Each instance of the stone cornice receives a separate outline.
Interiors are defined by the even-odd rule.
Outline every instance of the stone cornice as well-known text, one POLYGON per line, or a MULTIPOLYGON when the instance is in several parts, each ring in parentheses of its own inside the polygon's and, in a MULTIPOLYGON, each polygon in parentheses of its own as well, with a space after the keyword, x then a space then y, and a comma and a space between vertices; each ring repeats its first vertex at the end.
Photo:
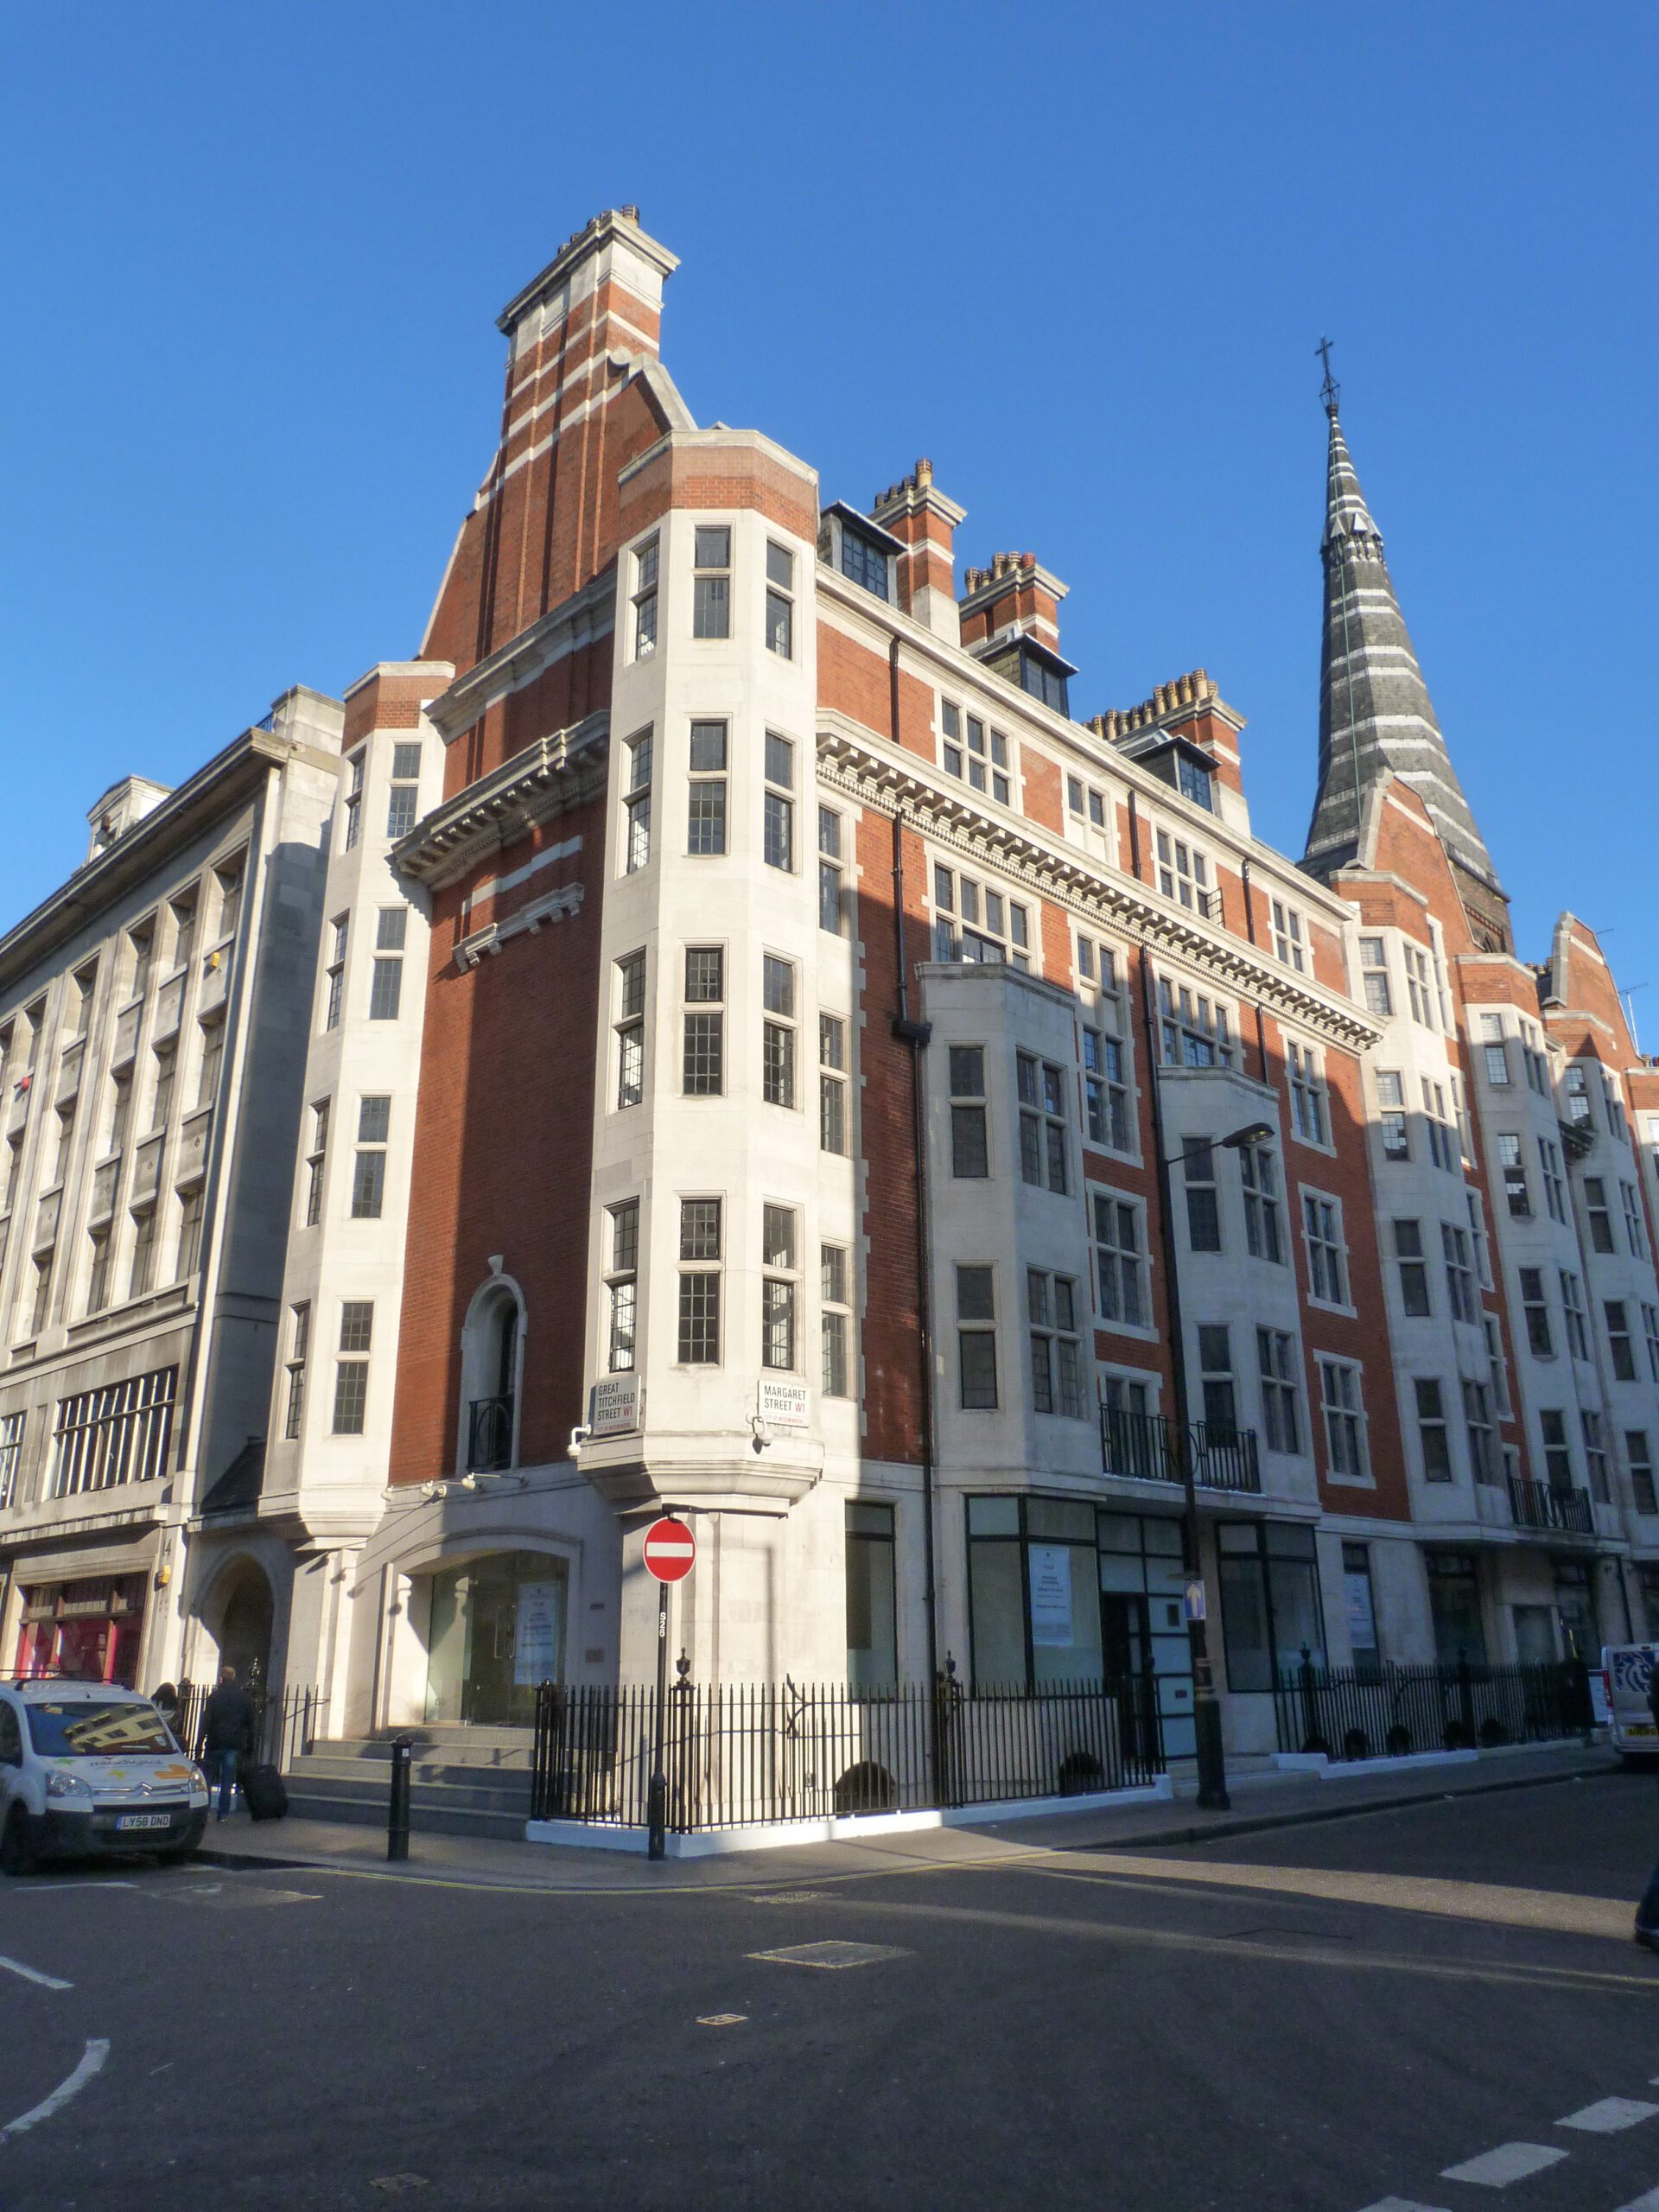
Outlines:
MULTIPOLYGON (((941 687, 959 693, 965 683, 982 687, 983 712, 1021 741, 1031 736, 1055 746, 1062 765, 1113 778, 1141 800, 1191 824, 1189 833, 1235 867, 1242 860, 1305 906, 1339 935, 1353 918, 1344 901, 1284 854, 1185 801, 1177 791, 1094 731, 1046 706, 898 608, 880 601, 819 561, 816 575, 821 617, 832 609, 836 626, 857 641, 877 646, 885 658, 889 641, 895 634, 906 652, 931 667, 941 687)), ((852 721, 820 709, 820 724, 844 720, 848 731, 870 735, 852 721)))
POLYGON ((130 889, 134 882, 168 863, 211 823, 221 822, 259 789, 271 772, 300 760, 338 774, 339 756, 322 753, 301 740, 255 726, 245 731, 111 844, 81 866, 41 904, 0 937, 0 995, 95 913, 130 889))
POLYGON ((516 637, 474 665, 428 705, 427 715, 446 744, 472 727, 491 707, 530 682, 559 659, 612 633, 614 627, 615 571, 613 561, 575 593, 516 637))
POLYGON ((538 740, 425 817, 391 853, 394 868, 436 891, 455 882, 480 861, 528 833, 531 827, 558 816, 603 791, 608 749, 609 713, 600 709, 575 726, 538 740))
POLYGON ((1202 927, 1186 910, 1142 884, 1106 871, 1084 855, 980 810, 955 785, 938 780, 920 758, 894 755, 850 719, 819 711, 818 772, 821 780, 879 811, 906 820, 938 842, 995 868, 1090 923, 1109 921, 1136 943, 1177 957, 1192 967, 1249 996, 1252 1001, 1349 1050, 1362 1051, 1379 1040, 1381 1030, 1354 1007, 1262 959, 1253 948, 1202 927))

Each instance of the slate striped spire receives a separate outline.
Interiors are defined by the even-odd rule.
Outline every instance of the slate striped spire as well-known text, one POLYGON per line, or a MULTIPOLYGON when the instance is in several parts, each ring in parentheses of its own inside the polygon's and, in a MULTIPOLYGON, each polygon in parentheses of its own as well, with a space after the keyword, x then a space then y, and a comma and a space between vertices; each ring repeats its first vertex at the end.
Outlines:
POLYGON ((1458 888, 1478 942, 1491 949, 1511 949, 1507 899, 1452 765, 1389 578, 1380 534, 1364 500, 1338 416, 1335 385, 1327 378, 1325 405, 1329 421, 1327 510, 1322 550, 1325 581, 1318 792, 1302 866, 1325 880, 1357 855, 1363 803, 1387 769, 1397 774, 1421 797, 1452 864, 1458 888))

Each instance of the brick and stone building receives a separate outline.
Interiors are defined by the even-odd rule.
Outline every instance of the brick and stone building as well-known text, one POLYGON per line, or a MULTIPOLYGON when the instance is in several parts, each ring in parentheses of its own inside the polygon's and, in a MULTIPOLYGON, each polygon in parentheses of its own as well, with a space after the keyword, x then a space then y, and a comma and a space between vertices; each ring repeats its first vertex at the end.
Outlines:
POLYGON ((1068 588, 1028 550, 958 569, 963 512, 925 462, 860 508, 760 433, 694 423, 658 353, 669 254, 623 209, 591 222, 505 309, 506 397, 500 443, 453 550, 415 683, 442 789, 391 854, 429 960, 418 1064, 390 1112, 414 1137, 409 1211, 335 1267, 340 1207, 325 1211, 298 1487, 327 1452, 344 1310, 375 1303, 359 1498, 385 1473, 385 1507, 355 1530, 329 1651, 348 1726, 522 1721, 535 1681, 642 1679, 655 1655, 640 1532, 664 1503, 694 1515, 701 1554, 673 1630, 697 1679, 924 1680, 950 1657, 966 1677, 1039 1682, 1153 1662, 1175 1751, 1191 1727, 1177 1507, 1158 1449, 1160 1415, 1202 1425, 1205 1554, 1235 1749, 1271 1742, 1270 1682, 1300 1654, 1529 1656, 1641 1625, 1656 1382, 1648 1177, 1627 1143, 1644 1077, 1593 940, 1567 920, 1543 971, 1515 958, 1503 887, 1453 770, 1333 410, 1318 799, 1301 864, 1251 835, 1243 720, 1197 671, 1130 709, 1076 715, 1059 618, 1068 588), (1176 1405, 1154 1147, 1173 1159, 1186 1401, 1176 1405))
POLYGON ((1212 1633, 1233 1751, 1272 1748, 1274 1682, 1300 1659, 1537 1658, 1659 1627, 1659 1096, 1592 933, 1567 915, 1541 967, 1516 957, 1503 887, 1452 766, 1332 402, 1317 804, 1300 862, 1252 835, 1245 722, 1202 670, 1088 715, 1061 629, 1068 587, 1029 550, 958 565, 965 512, 923 461, 861 508, 761 433, 694 422, 659 355, 669 254, 626 207, 594 219, 505 308, 506 397, 499 446, 458 533, 417 659, 383 663, 349 693, 315 874, 315 957, 293 1061, 285 1224, 260 1294, 268 1402, 245 1479, 190 1535, 269 1580, 285 1679, 325 1689, 332 1731, 523 1725, 537 1683, 645 1680, 657 1644, 641 1535, 664 1503, 693 1516, 699 1567, 676 1595, 673 1636, 696 1681, 759 1681, 1049 1682, 1153 1671, 1171 1754, 1191 1749, 1192 1698, 1168 1422, 1192 1425, 1212 1633))

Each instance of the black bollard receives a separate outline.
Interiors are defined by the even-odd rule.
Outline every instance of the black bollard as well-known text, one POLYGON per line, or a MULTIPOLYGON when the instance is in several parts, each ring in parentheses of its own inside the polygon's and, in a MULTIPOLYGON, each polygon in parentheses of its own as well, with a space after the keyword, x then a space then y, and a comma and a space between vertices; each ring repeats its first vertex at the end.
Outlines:
POLYGON ((388 1820, 387 1860, 402 1862, 409 1858, 410 1777, 414 1738, 405 1735, 394 1739, 391 1748, 391 1772, 388 1820))

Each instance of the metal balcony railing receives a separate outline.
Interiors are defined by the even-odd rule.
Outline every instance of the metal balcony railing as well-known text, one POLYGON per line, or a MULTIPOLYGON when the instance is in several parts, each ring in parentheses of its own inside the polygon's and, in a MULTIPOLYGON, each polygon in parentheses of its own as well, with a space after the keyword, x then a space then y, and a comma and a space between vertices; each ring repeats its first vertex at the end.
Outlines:
POLYGON ((1518 1527, 1564 1535, 1589 1537, 1595 1532, 1590 1493, 1581 1488, 1560 1487, 1531 1479, 1511 1476, 1508 1482, 1513 1518, 1518 1527))
MULTIPOLYGON (((1103 1469, 1104 1472, 1179 1484, 1182 1481, 1179 1425, 1165 1416, 1102 1408, 1103 1469)), ((1262 1487, 1255 1431, 1213 1423, 1185 1424, 1185 1432, 1197 1487, 1227 1492, 1260 1494, 1262 1487)))
POLYGON ((473 1400, 469 1404, 467 1467, 470 1471, 487 1472, 503 1470, 512 1465, 514 1401, 511 1395, 473 1400))

